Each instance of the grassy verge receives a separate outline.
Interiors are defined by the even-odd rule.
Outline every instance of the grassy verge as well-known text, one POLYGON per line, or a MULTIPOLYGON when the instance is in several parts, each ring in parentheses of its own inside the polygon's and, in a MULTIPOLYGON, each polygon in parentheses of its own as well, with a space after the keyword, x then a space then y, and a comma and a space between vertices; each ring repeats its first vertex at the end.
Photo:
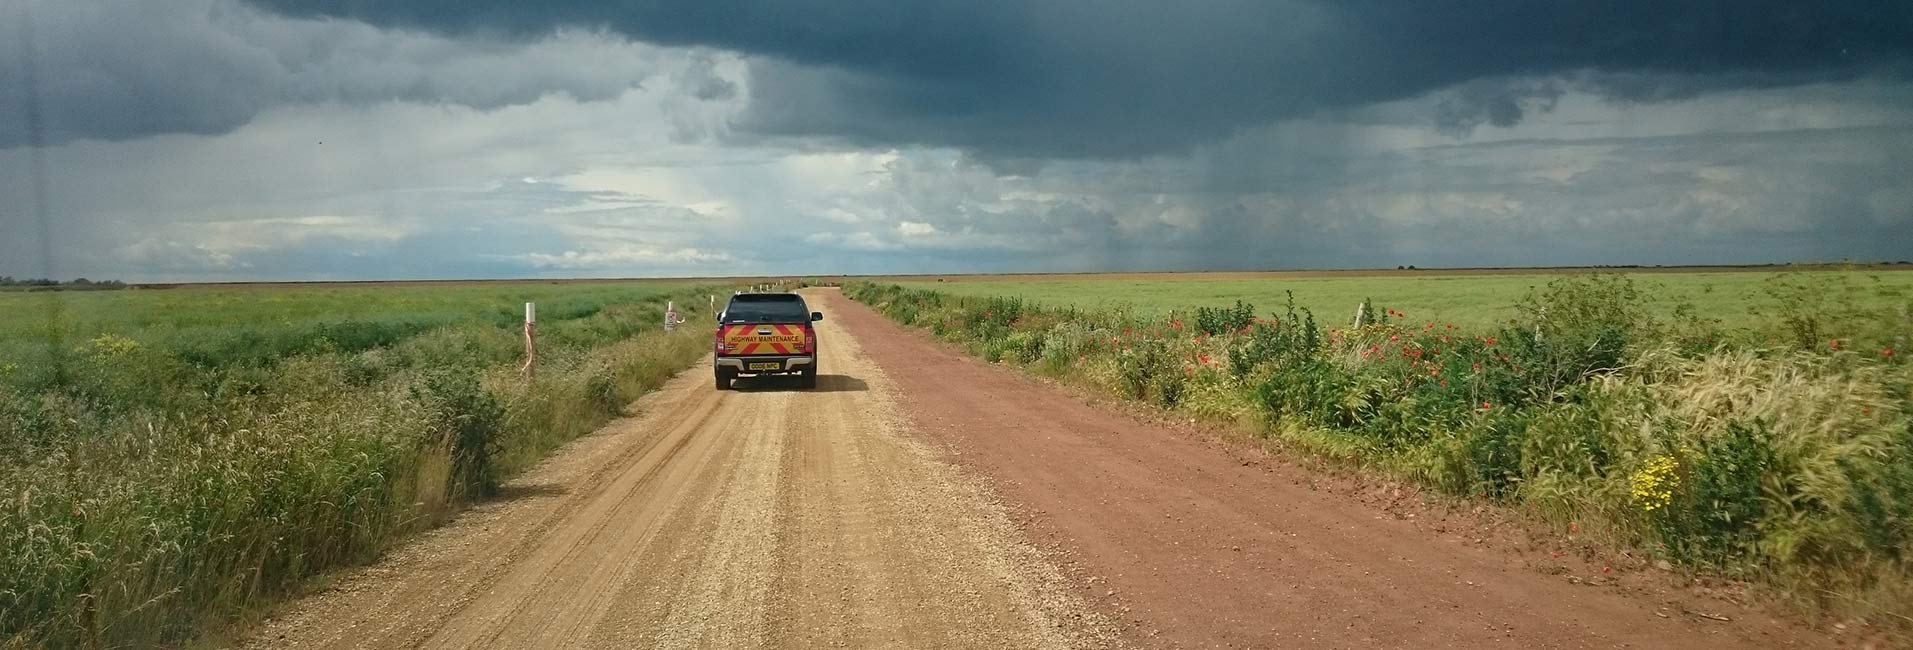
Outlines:
POLYGON ((580 286, 537 290, 466 288, 449 297, 439 289, 253 290, 118 292, 58 306, 70 320, 14 313, 21 321, 50 323, 0 341, 7 354, 0 366, 0 647, 145 647, 180 642, 225 625, 325 569, 369 561, 404 536, 434 524, 563 443, 595 428, 705 352, 708 340, 698 331, 661 332, 664 300, 676 299, 685 317, 695 321, 704 293, 681 285, 580 286), (530 380, 516 371, 522 350, 514 311, 527 297, 541 301, 540 367, 530 380), (223 322, 202 321, 204 304, 224 302, 223 322))
POLYGON ((984 357, 1202 417, 1239 423, 1305 453, 1379 469, 1453 495, 1494 500, 1679 565, 1771 584, 1804 606, 1903 627, 1913 612, 1913 584, 1907 563, 1913 540, 1913 377, 1900 353, 1913 329, 1913 304, 1889 302, 1825 304, 1834 276, 1796 275, 1774 278, 1772 319, 1731 327, 1688 308, 1653 309, 1659 299, 1622 276, 1563 276, 1517 300, 1500 327, 1459 326, 1373 304, 1362 327, 1328 325, 1292 303, 1267 317, 1248 304, 1153 313, 1043 305, 1012 297, 955 296, 930 289, 863 283, 846 292, 903 324, 921 326, 984 357))
MULTIPOLYGON (((1160 315, 1195 305, 1226 305, 1238 300, 1265 306, 1283 305, 1292 295, 1297 307, 1310 309, 1320 318, 1348 323, 1357 305, 1366 299, 1427 319, 1477 329, 1492 329, 1518 316, 1517 304, 1528 293, 1563 274, 1510 271, 1493 273, 1445 274, 1441 271, 1425 271, 1409 275, 1363 275, 1324 277, 1295 277, 1279 272, 1264 274, 1154 274, 1003 279, 987 276, 961 278, 946 282, 901 281, 903 286, 973 297, 1017 296, 1049 306, 1101 310, 1124 307, 1143 314, 1160 315)), ((1623 274, 1643 291, 1639 308, 1662 318, 1673 318, 1679 308, 1737 323, 1772 322, 1801 277, 1811 277, 1819 299, 1829 306, 1903 303, 1913 296, 1913 267, 1848 267, 1844 269, 1788 274, 1743 271, 1673 272, 1636 272, 1623 274)))

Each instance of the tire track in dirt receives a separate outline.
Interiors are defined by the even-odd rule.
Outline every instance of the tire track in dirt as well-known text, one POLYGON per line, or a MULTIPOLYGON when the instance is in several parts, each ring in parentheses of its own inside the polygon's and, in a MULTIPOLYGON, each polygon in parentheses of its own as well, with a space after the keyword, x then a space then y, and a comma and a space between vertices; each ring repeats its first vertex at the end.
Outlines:
POLYGON ((1653 602, 1534 571, 1509 554, 1440 537, 1352 499, 1311 489, 1309 471, 1272 458, 1253 467, 1224 444, 1097 406, 1011 369, 970 359, 833 292, 820 301, 892 377, 913 429, 947 447, 962 467, 988 479, 1007 505, 1016 511, 1028 538, 1058 552, 1075 570, 1077 593, 1122 625, 1129 642, 1149 647, 1456 648, 1662 648, 1666 649, 1832 647, 1831 640, 1755 610, 1739 611, 1732 625, 1657 614, 1653 602))
POLYGON ((684 504, 707 502, 722 484, 688 479, 715 465, 711 460, 733 454, 738 441, 727 436, 699 435, 710 430, 730 430, 740 413, 720 409, 711 417, 672 426, 663 448, 639 458, 595 499, 543 538, 532 554, 515 562, 512 570, 491 592, 463 610, 460 616, 429 638, 426 648, 509 647, 556 647, 576 644, 578 636, 602 617, 615 586, 634 576, 636 551, 655 541, 665 526, 675 522, 684 504))
POLYGON ((793 381, 771 378, 739 381, 740 391, 712 391, 704 363, 633 405, 638 414, 575 442, 506 487, 507 498, 480 506, 372 565, 337 576, 329 589, 285 607, 243 641, 257 648, 750 648, 853 647, 1051 648, 1108 646, 1112 639, 983 489, 903 429, 890 379, 869 362, 850 333, 830 319, 820 323, 820 389, 801 392, 793 381))
POLYGON ((605 430, 574 442, 548 461, 503 487, 503 498, 474 507, 445 527, 425 532, 378 563, 335 576, 328 591, 284 607, 244 640, 247 647, 380 648, 419 647, 450 618, 487 592, 517 560, 529 556, 546 543, 544 533, 575 517, 582 508, 605 498, 618 475, 631 473, 639 457, 655 453, 662 444, 682 444, 684 435, 643 435, 665 421, 690 428, 711 418, 719 403, 717 396, 699 394, 675 383, 641 399, 633 406, 647 413, 642 419, 613 422, 605 430))

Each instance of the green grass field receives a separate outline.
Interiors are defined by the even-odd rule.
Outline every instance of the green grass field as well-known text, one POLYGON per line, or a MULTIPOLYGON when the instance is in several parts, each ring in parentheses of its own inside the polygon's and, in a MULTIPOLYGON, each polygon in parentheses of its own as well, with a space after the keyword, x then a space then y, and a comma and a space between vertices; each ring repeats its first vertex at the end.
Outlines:
POLYGON ((165 350, 201 366, 255 365, 322 348, 346 352, 385 346, 432 329, 458 324, 480 324, 516 332, 524 302, 538 302, 540 318, 548 334, 567 331, 569 322, 589 317, 612 305, 641 302, 688 289, 690 283, 679 281, 628 281, 600 283, 477 283, 199 287, 73 292, 0 292, 0 359, 13 367, 0 381, 40 380, 49 357, 105 335, 127 338, 145 347, 165 350))
POLYGON ((398 540, 447 516, 556 447, 616 416, 626 404, 708 352, 708 332, 695 328, 661 331, 666 301, 677 300, 684 319, 701 320, 708 288, 684 281, 549 283, 427 283, 175 288, 125 291, 0 293, 0 504, 0 637, 0 647, 148 647, 183 642, 236 623, 316 573, 370 559, 398 540), (539 363, 536 375, 522 376, 521 317, 527 301, 539 303, 539 363))
MULTIPOLYGON (((1476 327, 1497 325, 1515 317, 1515 306, 1532 288, 1544 286, 1559 274, 1535 273, 1443 275, 1437 270, 1423 274, 1326 277, 1309 277, 1304 274, 1141 274, 1062 276, 1025 276, 1010 280, 975 275, 946 282, 907 280, 898 284, 964 296, 1016 296, 1049 305, 1072 305, 1089 310, 1125 306, 1147 315, 1200 306, 1225 306, 1242 299, 1264 313, 1281 310, 1291 290, 1298 306, 1312 310, 1323 322, 1352 320, 1356 308, 1364 299, 1408 314, 1408 318, 1476 327)), ((1648 294, 1647 309, 1668 316, 1682 303, 1691 304, 1697 312, 1725 320, 1769 318, 1779 303, 1768 291, 1778 273, 1739 271, 1731 272, 1657 272, 1628 274, 1648 294)), ((1828 282, 1828 301, 1874 305, 1904 303, 1913 300, 1913 270, 1814 271, 1805 274, 1828 282)))

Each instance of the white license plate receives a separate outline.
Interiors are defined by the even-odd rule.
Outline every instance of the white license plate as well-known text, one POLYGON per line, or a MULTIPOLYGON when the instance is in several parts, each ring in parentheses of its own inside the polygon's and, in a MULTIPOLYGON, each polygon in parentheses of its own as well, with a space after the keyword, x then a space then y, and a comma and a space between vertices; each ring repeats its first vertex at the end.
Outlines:
POLYGON ((747 370, 758 371, 773 371, 782 370, 784 366, 779 362, 754 362, 747 364, 747 370))

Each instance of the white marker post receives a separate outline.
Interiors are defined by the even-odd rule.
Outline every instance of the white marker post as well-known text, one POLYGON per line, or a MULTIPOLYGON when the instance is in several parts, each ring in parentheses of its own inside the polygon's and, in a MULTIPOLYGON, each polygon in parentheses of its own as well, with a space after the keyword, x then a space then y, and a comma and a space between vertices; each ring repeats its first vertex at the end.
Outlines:
POLYGON ((536 349, 535 342, 535 334, 536 312, 535 303, 527 302, 525 306, 525 311, 523 327, 525 344, 525 361, 521 369, 521 374, 528 379, 535 373, 536 349))
POLYGON ((673 301, 667 301, 667 309, 664 315, 664 328, 666 332, 674 331, 676 326, 679 322, 673 301))

